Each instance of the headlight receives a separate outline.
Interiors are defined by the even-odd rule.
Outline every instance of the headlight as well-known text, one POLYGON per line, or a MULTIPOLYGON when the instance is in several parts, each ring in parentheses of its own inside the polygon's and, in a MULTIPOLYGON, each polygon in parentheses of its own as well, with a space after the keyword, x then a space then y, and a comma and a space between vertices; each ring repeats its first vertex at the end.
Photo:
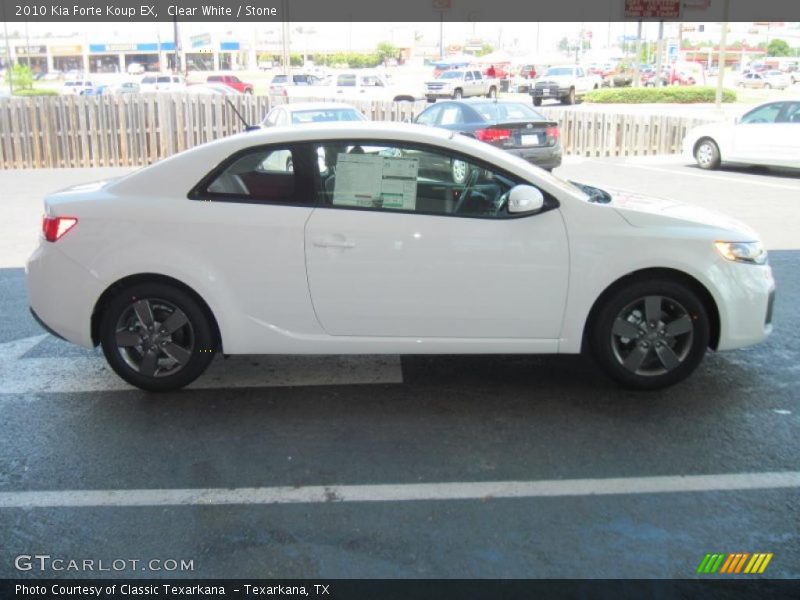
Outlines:
POLYGON ((761 265, 767 263, 767 253, 760 242, 729 242, 717 241, 715 246, 719 253, 728 260, 745 263, 761 265))

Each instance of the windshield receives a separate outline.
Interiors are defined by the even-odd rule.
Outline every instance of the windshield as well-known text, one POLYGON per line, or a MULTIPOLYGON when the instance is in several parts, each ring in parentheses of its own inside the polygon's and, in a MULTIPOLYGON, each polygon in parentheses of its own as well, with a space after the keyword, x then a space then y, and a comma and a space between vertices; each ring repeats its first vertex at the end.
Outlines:
POLYGON ((536 120, 539 121, 548 121, 545 117, 525 104, 520 103, 499 102, 473 105, 473 107, 485 120, 493 122, 526 121, 536 120))
POLYGON ((569 67, 557 67, 555 68, 551 68, 546 71, 545 76, 570 76, 574 74, 574 69, 569 67))
POLYGON ((318 110, 309 110, 297 111, 292 113, 292 124, 298 124, 337 121, 361 121, 365 119, 361 113, 353 109, 320 109, 318 110))
POLYGON ((458 71, 445 71, 437 78, 442 79, 461 79, 464 72, 458 71))

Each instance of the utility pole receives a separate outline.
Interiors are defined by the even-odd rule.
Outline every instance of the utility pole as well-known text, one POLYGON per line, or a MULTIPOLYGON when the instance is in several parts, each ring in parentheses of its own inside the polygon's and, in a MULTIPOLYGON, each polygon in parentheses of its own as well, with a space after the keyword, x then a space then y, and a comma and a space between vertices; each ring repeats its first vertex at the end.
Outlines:
POLYGON ((5 1, 2 5, 3 19, 6 55, 6 70, 9 89, 9 93, 13 96, 13 83, 11 75, 11 71, 12 67, 11 63, 10 44, 8 33, 8 22, 5 16, 6 8, 6 4, 5 1))
POLYGON ((659 21, 658 38, 656 48, 656 79, 655 84, 658 88, 662 86, 661 74, 662 66, 662 54, 664 23, 663 21, 659 21))
MULTIPOLYGON (((174 49, 174 71, 179 74, 181 71, 181 65, 179 52, 180 50, 180 41, 179 36, 177 16, 175 16, 173 23, 174 49)), ((161 52, 161 48, 159 47, 159 53, 161 52)), ((160 47, 160 38, 159 40, 159 45, 160 47)))
POLYGON ((723 9, 723 15, 724 21, 722 24, 722 29, 720 41, 719 56, 719 69, 715 99, 715 104, 718 111, 722 109, 723 84, 726 59, 726 49, 728 22, 729 6, 729 0, 724 0, 723 9))
POLYGON ((638 20, 637 37, 635 54, 634 67, 634 76, 633 83, 634 87, 639 87, 640 83, 640 62, 641 48, 642 26, 642 21, 638 20))
POLYGON ((440 59, 444 58, 443 32, 443 22, 444 12, 440 10, 440 17, 439 40, 439 49, 440 59))

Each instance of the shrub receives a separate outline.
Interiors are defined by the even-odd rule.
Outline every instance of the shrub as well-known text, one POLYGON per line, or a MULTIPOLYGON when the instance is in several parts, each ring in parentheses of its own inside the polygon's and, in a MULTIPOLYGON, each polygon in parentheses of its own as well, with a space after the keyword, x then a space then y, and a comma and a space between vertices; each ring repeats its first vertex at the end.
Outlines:
MULTIPOLYGON (((594 90, 584 96, 584 101, 588 103, 618 103, 627 104, 650 103, 710 103, 715 101, 716 89, 712 87, 683 86, 669 86, 660 88, 631 88, 594 90)), ((722 100, 727 103, 735 102, 737 97, 735 91, 724 89, 722 100)))

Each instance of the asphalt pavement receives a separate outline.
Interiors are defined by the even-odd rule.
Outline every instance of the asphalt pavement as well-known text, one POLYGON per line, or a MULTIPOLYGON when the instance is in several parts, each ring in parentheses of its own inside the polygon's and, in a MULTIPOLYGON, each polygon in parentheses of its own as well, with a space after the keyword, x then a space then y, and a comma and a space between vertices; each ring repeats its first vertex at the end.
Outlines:
MULTIPOLYGON (((579 357, 478 356, 392 357, 237 357, 218 361, 193 389, 154 396, 122 385, 104 365, 99 352, 72 347, 43 333, 27 313, 20 241, 0 271, 0 577, 126 576, 131 577, 580 577, 693 577, 706 552, 774 553, 762 577, 800 578, 800 478, 798 465, 800 357, 800 222, 800 175, 749 169, 703 172, 672 156, 635 159, 570 159, 556 172, 571 179, 673 197, 732 214, 757 228, 767 241, 778 287, 774 334, 760 347, 709 355, 690 379, 670 389, 648 393, 624 391, 603 377, 589 360, 579 357), (138 566, 110 572, 18 571, 15 557, 36 554, 67 559, 192 561, 192 570, 164 571, 138 566)), ((1 234, 37 229, 37 189, 110 173, 87 171, 0 172, 0 184, 15 216, 0 226, 1 234)))

